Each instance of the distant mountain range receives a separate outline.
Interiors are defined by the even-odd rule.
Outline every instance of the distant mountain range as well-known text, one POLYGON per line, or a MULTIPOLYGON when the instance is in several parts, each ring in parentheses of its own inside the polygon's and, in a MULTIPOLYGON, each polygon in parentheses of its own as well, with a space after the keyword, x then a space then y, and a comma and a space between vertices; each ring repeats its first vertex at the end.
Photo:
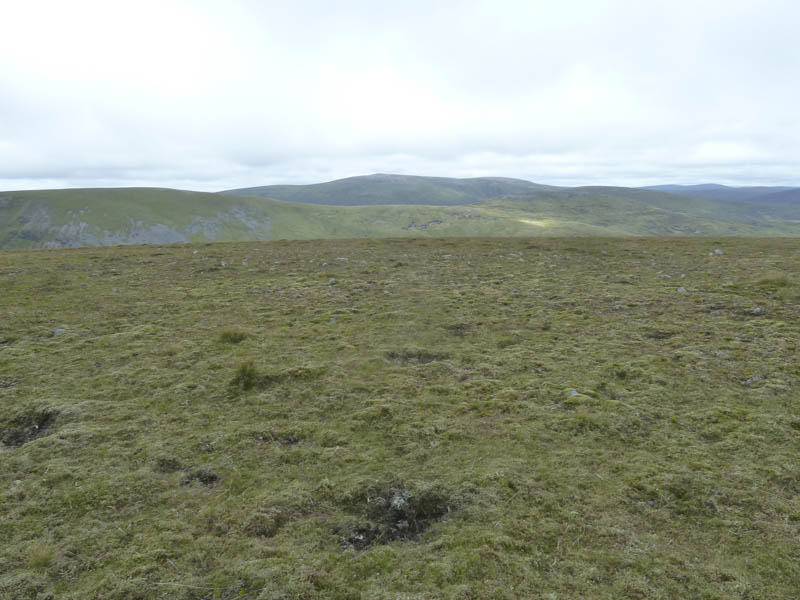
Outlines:
POLYGON ((311 185, 257 187, 211 193, 152 188, 105 188, 0 192, 0 249, 11 249, 205 241, 432 236, 653 235, 800 236, 800 188, 732 188, 715 185, 689 186, 658 186, 649 188, 595 187, 568 188, 542 185, 522 180, 502 178, 458 179, 377 174, 311 185))

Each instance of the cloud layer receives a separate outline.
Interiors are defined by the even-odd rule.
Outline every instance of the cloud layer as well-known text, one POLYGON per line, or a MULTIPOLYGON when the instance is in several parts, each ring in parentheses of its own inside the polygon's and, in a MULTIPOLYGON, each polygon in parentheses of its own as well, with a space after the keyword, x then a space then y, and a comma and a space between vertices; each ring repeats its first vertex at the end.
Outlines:
POLYGON ((800 77, 800 55, 793 36, 800 12, 795 2, 776 0, 636 2, 617 0, 406 2, 395 5, 363 1, 230 2, 146 0, 134 3, 77 0, 71 3, 32 1, 2 8, 6 31, 0 38, 0 189, 85 186, 150 185, 206 190, 276 183, 307 183, 376 171, 453 176, 503 175, 562 185, 721 182, 735 184, 800 185, 800 77))

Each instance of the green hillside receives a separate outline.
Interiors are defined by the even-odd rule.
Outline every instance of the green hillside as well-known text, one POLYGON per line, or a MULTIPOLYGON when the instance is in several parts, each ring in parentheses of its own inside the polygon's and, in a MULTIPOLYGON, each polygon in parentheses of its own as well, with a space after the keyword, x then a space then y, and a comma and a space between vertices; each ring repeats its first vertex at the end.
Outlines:
POLYGON ((787 205, 737 201, 722 199, 689 197, 668 193, 631 188, 602 186, 591 186, 564 189, 558 193, 565 198, 582 196, 588 203, 593 198, 617 198, 675 213, 728 222, 741 222, 746 224, 767 227, 786 220, 791 227, 791 223, 800 220, 800 205, 787 205))
POLYGON ((800 438, 798 342, 800 338, 800 240, 725 238, 570 238, 332 240, 118 247, 0 252, 0 597, 4 600, 401 600, 525 599, 550 600, 795 599, 800 579, 800 438))
POLYGON ((477 203, 503 196, 522 196, 544 190, 553 190, 559 188, 537 184, 523 180, 507 178, 469 178, 465 179, 381 174, 353 177, 324 183, 307 185, 274 185, 231 190, 222 193, 272 198, 286 201, 330 205, 356 205, 360 206, 379 205, 460 205, 477 203))
POLYGON ((543 221, 564 224, 577 224, 614 235, 707 235, 770 236, 789 236, 800 235, 800 207, 753 205, 728 201, 690 198, 660 192, 614 187, 585 187, 542 192, 523 198, 503 198, 485 203, 482 208, 491 208, 509 216, 514 212, 528 213, 543 221))
POLYGON ((63 247, 150 243, 170 243, 187 241, 265 239, 270 228, 270 216, 264 210, 261 203, 246 199, 220 199, 219 195, 157 188, 84 189, 0 192, 0 248, 63 247))
POLYGON ((525 196, 506 196, 468 205, 451 206, 407 205, 338 206, 286 202, 265 198, 148 188, 53 190, 0 193, 0 249, 48 248, 140 244, 163 244, 197 241, 225 241, 383 237, 523 236, 596 235, 700 235, 789 236, 800 235, 800 206, 778 206, 697 199, 653 191, 601 187, 542 190, 525 196))

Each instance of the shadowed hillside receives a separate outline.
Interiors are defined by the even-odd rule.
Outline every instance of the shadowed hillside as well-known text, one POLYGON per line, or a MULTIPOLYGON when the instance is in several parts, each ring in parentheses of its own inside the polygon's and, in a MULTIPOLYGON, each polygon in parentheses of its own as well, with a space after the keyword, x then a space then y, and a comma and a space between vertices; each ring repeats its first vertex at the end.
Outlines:
POLYGON ((800 202, 800 188, 773 186, 732 187, 716 184, 703 184, 699 185, 661 185, 642 188, 698 198, 747 202, 761 202, 779 204, 800 202))

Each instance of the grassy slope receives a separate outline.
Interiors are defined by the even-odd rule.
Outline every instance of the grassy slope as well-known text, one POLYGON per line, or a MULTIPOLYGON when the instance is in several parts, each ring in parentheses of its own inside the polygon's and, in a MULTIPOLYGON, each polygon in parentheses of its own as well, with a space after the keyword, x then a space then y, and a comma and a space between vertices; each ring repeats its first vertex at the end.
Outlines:
POLYGON ((768 207, 715 200, 689 198, 658 192, 610 187, 590 187, 539 193, 527 198, 507 198, 487 203, 501 210, 519 210, 565 222, 577 222, 604 229, 611 234, 644 235, 798 235, 800 231, 800 208, 782 207, 768 207))
MULTIPOLYGON (((156 188, 116 188, 112 189, 89 189, 0 192, 0 247, 5 248, 40 246, 44 244, 68 244, 75 239, 79 231, 93 235, 103 241, 109 236, 131 234, 136 221, 148 228, 157 225, 183 230, 189 229, 195 219, 214 221, 220 224, 219 236, 225 239, 251 239, 260 233, 235 222, 226 222, 227 211, 234 206, 265 222, 266 217, 258 204, 246 199, 238 199, 232 202, 217 195, 156 188)), ((206 239, 202 234, 188 235, 190 239, 206 239)))
POLYGON ((800 208, 784 207, 769 209, 757 205, 756 218, 751 205, 685 198, 674 195, 622 188, 579 188, 572 190, 541 191, 530 197, 508 197, 468 206, 330 206, 283 202, 271 199, 169 190, 124 188, 108 190, 99 189, 8 192, 0 194, 0 249, 205 241, 382 237, 503 236, 556 235, 798 235, 800 231, 800 208))
POLYGON ((327 205, 460 205, 477 203, 502 196, 515 195, 524 195, 544 190, 558 189, 522 180, 506 178, 471 178, 465 179, 377 174, 347 178, 319 184, 305 185, 281 185, 246 188, 224 192, 251 196, 273 198, 285 201, 311 203, 327 205))
POLYGON ((0 253, 0 439, 41 436, 21 445, 0 445, 0 597, 7 598, 482 598, 794 598, 800 578, 800 491, 797 341, 800 337, 800 244, 797 240, 581 239, 372 240, 82 249, 0 253), (408 539, 387 540, 426 524, 431 526, 408 539), (371 531, 382 534, 373 545, 358 542, 371 531), (406 506, 398 520, 391 503, 406 506))
POLYGON ((628 188, 596 186, 592 187, 574 188, 567 192, 622 198, 646 205, 684 214, 725 221, 739 221, 752 224, 759 223, 775 224, 783 220, 796 221, 800 220, 800 206, 782 205, 774 205, 755 202, 747 202, 722 199, 689 197, 655 191, 628 188))

